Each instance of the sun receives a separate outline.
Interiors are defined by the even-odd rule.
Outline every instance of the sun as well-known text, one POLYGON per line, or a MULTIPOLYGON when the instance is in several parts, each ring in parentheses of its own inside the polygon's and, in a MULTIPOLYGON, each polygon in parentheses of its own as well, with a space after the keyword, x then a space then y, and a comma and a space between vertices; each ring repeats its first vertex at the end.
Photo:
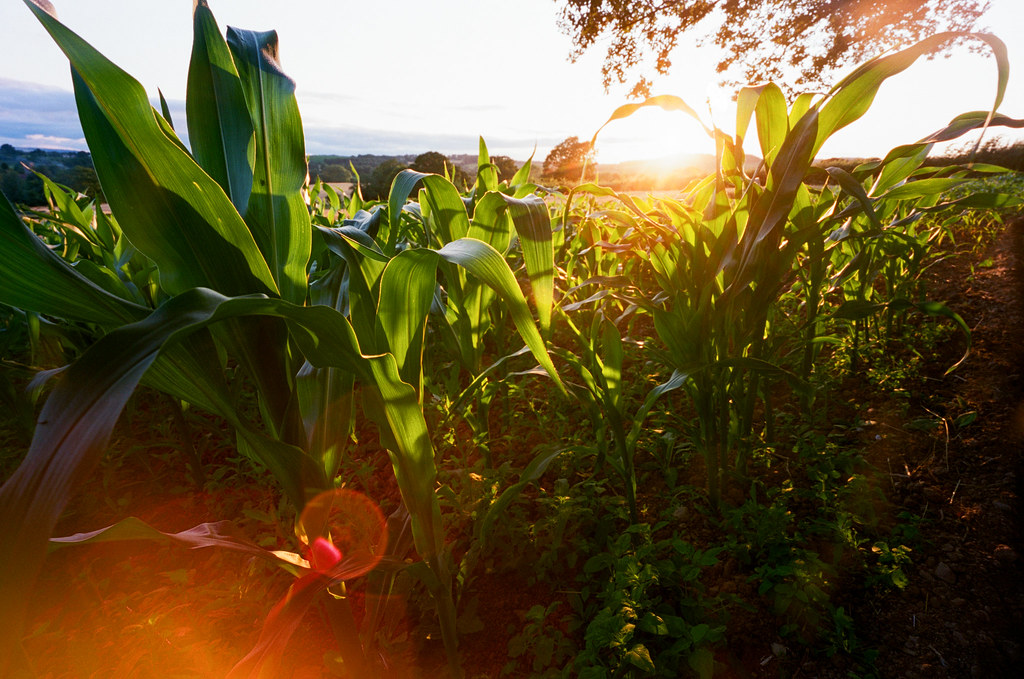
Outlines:
POLYGON ((690 116, 680 111, 668 111, 655 107, 645 107, 638 110, 628 117, 610 122, 599 134, 595 146, 597 163, 610 164, 631 161, 646 161, 655 165, 673 165, 683 157, 715 153, 714 143, 699 123, 690 116))

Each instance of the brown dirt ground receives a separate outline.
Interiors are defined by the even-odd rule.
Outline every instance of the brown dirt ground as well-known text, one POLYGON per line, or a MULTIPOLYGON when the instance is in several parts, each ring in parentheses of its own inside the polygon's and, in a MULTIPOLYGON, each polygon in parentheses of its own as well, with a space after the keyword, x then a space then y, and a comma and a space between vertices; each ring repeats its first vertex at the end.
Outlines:
POLYGON ((1021 676, 1021 653, 1024 640, 1024 580, 1021 576, 1021 531, 1024 455, 1024 220, 1017 220, 977 261, 992 258, 993 266, 976 270, 972 281, 968 259, 949 260, 932 273, 931 291, 959 312, 973 331, 972 357, 950 376, 936 375, 934 400, 978 412, 977 421, 959 432, 940 432, 929 440, 900 431, 872 453, 875 466, 892 469, 889 496, 893 504, 929 519, 922 527, 926 542, 916 555, 906 590, 859 600, 854 616, 868 643, 880 650, 877 665, 883 677, 942 677, 971 679, 1021 676))
MULTIPOLYGON (((884 679, 1019 677, 1024 625, 1024 579, 1020 575, 1024 423, 1024 220, 1010 227, 979 260, 992 257, 993 265, 970 276, 969 259, 951 259, 931 272, 930 291, 960 313, 973 330, 972 357, 948 377, 938 365, 928 379, 933 391, 904 414, 883 398, 872 405, 877 425, 865 433, 866 456, 885 475, 892 514, 906 509, 927 519, 919 525, 924 539, 909 570, 910 585, 902 591, 852 590, 843 594, 863 640, 880 651, 876 666, 884 679), (978 412, 977 421, 961 430, 911 431, 905 420, 936 404, 948 404, 947 422, 969 409, 978 412)), ((289 577, 235 554, 137 545, 72 548, 53 554, 37 590, 38 603, 24 644, 41 677, 221 677, 255 643, 263 617, 289 585, 289 577)), ((197 493, 191 485, 178 451, 151 440, 167 435, 167 413, 142 404, 135 418, 119 425, 114 447, 123 452, 144 443, 147 455, 116 455, 97 472, 96 491, 75 499, 57 534, 93 529, 129 515, 137 515, 164 530, 181 530, 200 522, 238 516, 251 537, 283 548, 289 539, 260 516, 274 514, 278 502, 266 484, 224 481, 215 493, 197 493)), ((549 602, 553 593, 543 587, 531 587, 513 573, 478 577, 479 613, 486 632, 465 635, 463 649, 468 677, 497 677, 506 660, 507 629, 520 626, 530 605, 549 602)), ((825 660, 803 653, 764 664, 776 635, 762 603, 748 620, 737 620, 722 667, 725 677, 840 677, 848 670, 841 660, 825 660)), ((313 613, 294 637, 281 677, 299 679, 326 676, 335 647, 328 623, 313 613)), ((395 641, 393 677, 438 677, 443 657, 438 642, 403 634, 395 641)), ((204 460, 220 454, 224 435, 212 424, 195 432, 204 460)), ((375 456, 368 480, 383 499, 392 495, 384 456, 375 456)), ((743 578, 725 564, 713 575, 742 595, 756 598, 743 578)), ((946 350, 951 363, 962 348, 954 339, 946 350)), ((3 443, 8 447, 20 435, 8 434, 3 443)))

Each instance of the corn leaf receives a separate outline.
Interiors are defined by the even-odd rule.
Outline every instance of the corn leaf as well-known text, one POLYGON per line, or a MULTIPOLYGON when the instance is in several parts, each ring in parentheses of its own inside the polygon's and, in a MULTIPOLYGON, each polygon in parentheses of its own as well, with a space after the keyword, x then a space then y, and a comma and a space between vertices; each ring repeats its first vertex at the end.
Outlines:
POLYGON ((8 199, 0 193, 0 302, 18 308, 77 321, 95 323, 109 327, 114 327, 140 319, 147 314, 148 310, 112 294, 88 279, 53 252, 25 225, 8 199))
POLYGON ((126 236, 159 267, 161 287, 172 295, 193 287, 209 287, 230 295, 277 291, 277 286, 247 227, 220 186, 205 173, 180 145, 167 136, 141 85, 64 26, 49 11, 53 7, 42 0, 24 0, 70 61, 79 115, 103 191, 126 236))
POLYGON ((193 48, 189 67, 186 101, 188 131, 194 157, 207 173, 218 182, 230 198, 240 215, 245 215, 253 186, 254 146, 254 131, 239 76, 227 45, 205 0, 196 0, 193 16, 193 48))
POLYGON ((554 271, 555 267, 551 223, 547 207, 539 196, 533 195, 519 199, 500 194, 504 199, 521 242, 526 269, 530 282, 530 289, 535 303, 542 332, 546 333, 550 330, 551 311, 553 304, 554 271))
POLYGON ((983 125, 987 125, 1002 102, 1009 75, 1009 67, 1005 44, 995 36, 981 33, 941 33, 921 41, 911 47, 890 55, 875 58, 861 65, 834 87, 820 111, 820 121, 812 155, 816 154, 826 140, 836 131, 862 117, 870 107, 879 88, 885 80, 907 69, 920 57, 934 51, 944 43, 959 37, 974 37, 988 44, 996 58, 998 82, 995 100, 991 113, 986 116, 983 125))
POLYGON ((276 31, 259 32, 228 28, 227 41, 239 73, 255 134, 255 163, 253 183, 245 219, 268 264, 283 298, 299 305, 306 297, 306 267, 311 251, 311 233, 309 211, 301 194, 307 175, 303 130, 295 95, 295 84, 281 69, 278 58, 278 41, 276 31))
POLYGON ((241 530, 233 522, 225 520, 200 524, 184 531, 174 532, 162 531, 135 517, 129 517, 102 529, 49 539, 48 549, 51 553, 62 548, 107 542, 139 541, 173 543, 193 549, 209 547, 221 547, 266 560, 295 575, 300 575, 308 569, 308 563, 298 555, 290 552, 271 551, 257 545, 245 537, 241 530))
MULTIPOLYGON (((299 307, 280 300, 258 297, 226 298, 210 290, 195 289, 171 299, 144 320, 120 328, 98 340, 64 374, 42 409, 30 449, 23 463, 0 489, 0 559, 7 565, 0 575, 0 605, 6 613, 0 622, 0 657, 6 658, 17 643, 30 600, 31 586, 42 564, 46 542, 67 501, 85 481, 105 451, 109 437, 123 406, 163 347, 217 321, 248 315, 272 315, 291 320, 296 341, 314 365, 340 367, 367 378, 370 374, 349 323, 338 313, 328 307, 299 307)), ((249 427, 240 433, 274 472, 298 507, 303 504, 306 486, 324 485, 318 465, 300 450, 265 437, 249 427)), ((402 411, 407 418, 419 413, 402 411)), ((235 417, 232 424, 244 424, 235 417)))
POLYGON ((494 248, 484 242, 469 238, 464 238, 448 244, 436 252, 438 256, 447 261, 461 266, 494 289, 502 298, 508 307, 517 329, 534 356, 555 382, 564 395, 565 390, 546 350, 542 339, 534 323, 528 307, 516 280, 504 259, 494 248))
POLYGON ((436 284, 437 258, 429 249, 409 249, 393 257, 382 274, 379 299, 376 314, 378 325, 378 341, 381 346, 387 346, 394 356, 403 379, 419 392, 422 381, 422 354, 426 319, 432 303, 436 284))

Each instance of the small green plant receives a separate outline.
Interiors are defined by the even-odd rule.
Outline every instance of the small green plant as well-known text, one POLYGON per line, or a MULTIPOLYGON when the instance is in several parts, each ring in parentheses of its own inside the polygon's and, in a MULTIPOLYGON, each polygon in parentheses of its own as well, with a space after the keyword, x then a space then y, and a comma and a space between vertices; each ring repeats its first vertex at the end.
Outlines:
POLYGON ((560 619, 556 616, 563 603, 557 600, 546 606, 536 605, 526 612, 525 623, 518 632, 512 635, 508 645, 508 653, 510 660, 502 669, 502 676, 518 676, 524 671, 532 677, 551 679, 570 676, 571 662, 577 651, 576 644, 562 631, 570 625, 565 615, 560 619))
POLYGON ((726 627, 721 620, 721 603, 714 597, 707 597, 701 579, 704 570, 717 564, 719 549, 700 550, 676 536, 656 541, 652 540, 652 526, 636 525, 610 540, 607 550, 588 559, 583 569, 584 580, 580 597, 583 617, 587 622, 584 635, 585 647, 575 658, 574 667, 579 677, 650 676, 678 677, 688 672, 707 679, 715 672, 714 648, 725 638, 726 627))

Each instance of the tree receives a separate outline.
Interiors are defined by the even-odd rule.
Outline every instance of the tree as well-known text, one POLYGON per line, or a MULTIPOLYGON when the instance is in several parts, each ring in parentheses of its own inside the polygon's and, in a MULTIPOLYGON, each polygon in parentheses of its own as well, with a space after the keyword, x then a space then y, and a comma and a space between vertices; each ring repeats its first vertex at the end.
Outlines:
POLYGON ((499 181, 507 181, 511 180, 520 167, 511 157, 500 155, 490 157, 491 162, 497 169, 499 177, 499 181))
POLYGON ((638 71, 644 66, 666 75, 672 66, 671 54, 683 33, 695 33, 698 45, 713 44, 724 49, 725 56, 716 65, 725 85, 769 80, 816 89, 832 82, 838 68, 892 48, 903 47, 939 32, 975 30, 981 16, 989 7, 989 0, 746 0, 556 0, 563 4, 559 25, 575 44, 570 57, 573 61, 606 37, 610 40, 602 70, 606 89, 615 81, 632 86, 631 96, 647 96, 652 82, 638 71))
POLYGON ((456 186, 465 186, 469 181, 469 176, 459 167, 446 156, 439 152, 429 151, 416 157, 410 168, 419 172, 439 174, 443 176, 447 175, 456 186))
POLYGON ((402 162, 394 158, 388 158, 374 168, 368 180, 361 188, 363 197, 368 200, 382 200, 388 197, 393 179, 406 167, 402 162))
MULTIPOLYGON (((553 148, 545 159, 543 167, 545 176, 559 181, 580 181, 585 163, 590 163, 594 157, 590 142, 581 142, 575 135, 566 139, 553 148)), ((592 176, 593 168, 589 166, 587 176, 592 176)))
POLYGON ((410 168, 420 172, 444 175, 447 169, 453 166, 446 156, 437 151, 429 151, 416 157, 410 168))

